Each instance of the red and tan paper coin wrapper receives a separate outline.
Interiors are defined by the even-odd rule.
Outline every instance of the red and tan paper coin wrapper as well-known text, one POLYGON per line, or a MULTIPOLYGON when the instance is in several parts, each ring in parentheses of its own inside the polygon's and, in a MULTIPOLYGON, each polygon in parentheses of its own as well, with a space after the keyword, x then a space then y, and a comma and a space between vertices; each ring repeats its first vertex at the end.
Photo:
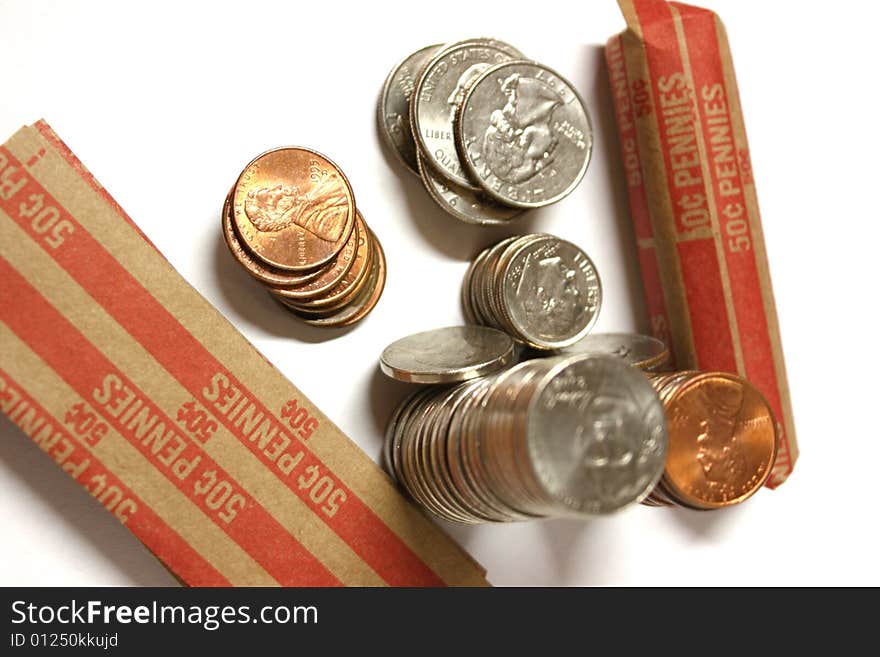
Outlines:
POLYGON ((173 269, 44 122, 19 131, 0 150, 0 409, 135 534, 179 579, 189 585, 392 586, 485 585, 484 570, 397 492, 389 478, 173 269))
POLYGON ((631 208, 652 332, 672 346, 677 368, 736 372, 754 383, 768 399, 781 426, 779 454, 767 486, 776 487, 789 476, 798 454, 777 319, 744 124, 728 43, 723 25, 712 11, 664 0, 618 0, 629 29, 608 41, 606 53, 631 208))

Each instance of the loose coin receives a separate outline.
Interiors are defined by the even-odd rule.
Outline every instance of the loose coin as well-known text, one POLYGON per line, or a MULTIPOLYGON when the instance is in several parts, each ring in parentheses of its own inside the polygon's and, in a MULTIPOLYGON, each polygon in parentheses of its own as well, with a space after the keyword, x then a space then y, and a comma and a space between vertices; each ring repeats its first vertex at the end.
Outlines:
POLYGON ((380 367, 385 374, 395 379, 417 383, 450 383, 464 381, 500 370, 512 362, 514 357, 514 341, 507 335, 492 328, 476 326, 450 327, 417 333, 395 341, 383 351, 380 360, 380 367))
POLYGON ((462 222, 485 226, 505 223, 527 208, 543 206, 563 198, 579 183, 588 165, 592 147, 592 133, 588 112, 572 86, 551 69, 529 60, 518 49, 498 39, 476 38, 441 46, 429 46, 409 55, 387 75, 376 106, 380 133, 406 168, 418 174, 429 194, 444 211, 462 222))
POLYGON ((503 204, 524 208, 540 207, 556 202, 570 193, 583 178, 590 160, 593 140, 591 122, 585 105, 571 84, 556 72, 537 63, 524 61, 505 61, 482 71, 464 93, 456 123, 456 138, 459 154, 469 178, 474 180, 492 197, 503 204))

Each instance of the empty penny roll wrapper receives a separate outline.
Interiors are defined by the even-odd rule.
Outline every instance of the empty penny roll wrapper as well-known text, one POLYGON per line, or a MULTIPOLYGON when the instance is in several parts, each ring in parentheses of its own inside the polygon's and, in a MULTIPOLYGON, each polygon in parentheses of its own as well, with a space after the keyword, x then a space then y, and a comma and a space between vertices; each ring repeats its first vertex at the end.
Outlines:
MULTIPOLYGON (((44 121, 20 130, 0 147, 0 411, 36 444, 149 549, 183 583, 194 586, 403 586, 486 585, 483 569, 399 493, 386 476, 341 430, 178 274, 44 121)), ((223 234, 236 260, 262 283, 296 290, 315 282, 315 297, 294 299, 299 305, 331 293, 325 278, 346 276, 346 250, 351 234, 361 230, 375 248, 373 264, 352 286, 352 294, 310 311, 304 319, 326 327, 355 323, 374 306, 385 279, 383 251, 351 206, 345 182, 313 153, 284 153, 296 167, 258 166, 238 199, 251 213, 224 212, 223 234), (293 214, 277 213, 291 199, 293 181, 277 187, 278 171, 302 186, 312 159, 327 176, 313 171, 329 213, 315 214, 304 204, 289 207, 293 214), (324 237, 295 248, 302 223, 324 237)))

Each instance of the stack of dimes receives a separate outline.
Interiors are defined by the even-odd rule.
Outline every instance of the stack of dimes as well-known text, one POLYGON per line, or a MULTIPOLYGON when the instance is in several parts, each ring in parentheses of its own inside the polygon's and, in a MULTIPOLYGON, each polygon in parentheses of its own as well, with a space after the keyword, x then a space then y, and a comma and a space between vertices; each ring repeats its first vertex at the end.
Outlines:
POLYGON ((382 90, 377 110, 380 133, 404 165, 419 176, 432 198, 448 213, 464 222, 481 225, 504 224, 528 208, 544 207, 563 198, 575 188, 586 172, 592 149, 592 128, 587 108, 571 84, 554 71, 527 58, 513 46, 494 39, 478 38, 441 46, 429 46, 410 55, 390 71, 382 90))
POLYGON ((522 343, 538 350, 555 350, 571 346, 583 339, 596 322, 602 301, 601 283, 594 264, 584 251, 569 242, 548 234, 529 234, 506 239, 480 253, 466 272, 462 287, 462 301, 463 311, 468 322, 490 326, 506 331, 522 343))
MULTIPOLYGON (((451 387, 430 386, 415 393, 398 408, 387 429, 384 454, 387 468, 415 500, 439 517, 463 523, 500 522, 542 517, 590 516, 610 513, 647 497, 662 474, 668 442, 663 407, 647 378, 617 357, 582 354, 526 361, 504 371, 451 387)), ((503 335, 485 327, 460 327, 410 336, 389 347, 382 355, 382 368, 387 374, 414 366, 419 373, 431 370, 435 378, 442 374, 441 362, 456 361, 457 381, 466 363, 480 364, 484 371, 490 362, 500 362, 511 344, 503 345, 503 335), (413 360, 412 349, 435 342, 443 343, 445 350, 435 349, 413 360), (451 331, 468 331, 456 337, 451 331)))
POLYGON ((290 147, 272 150, 257 157, 245 167, 226 199, 223 210, 223 233, 229 249, 238 262, 280 302, 304 321, 314 326, 337 327, 348 326, 364 318, 376 306, 384 288, 387 267, 382 247, 356 207, 352 188, 342 171, 324 155, 305 148, 290 147))
POLYGON ((669 425, 669 453, 662 479, 644 503, 656 506, 674 505, 703 510, 715 509, 739 503, 749 498, 764 485, 774 464, 778 446, 778 427, 772 411, 767 401, 755 387, 741 377, 727 373, 688 371, 652 375, 652 382, 664 405, 669 425))

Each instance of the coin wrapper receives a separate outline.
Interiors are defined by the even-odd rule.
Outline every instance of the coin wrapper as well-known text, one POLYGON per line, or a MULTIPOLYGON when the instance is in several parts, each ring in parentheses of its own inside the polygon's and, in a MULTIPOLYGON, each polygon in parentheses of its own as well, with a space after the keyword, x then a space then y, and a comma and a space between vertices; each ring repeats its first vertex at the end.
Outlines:
POLYGON ((672 346, 677 368, 734 372, 748 379, 765 395, 781 425, 778 455, 767 486, 779 486, 790 475, 798 454, 778 323, 742 112, 726 34, 719 17, 705 9, 662 0, 618 0, 628 28, 608 41, 606 55, 643 282, 652 332, 672 346))
POLYGON ((398 493, 386 475, 172 268, 44 121, 16 133, 0 151, 0 410, 121 522, 182 581, 193 586, 402 586, 485 585, 482 569, 398 493))

